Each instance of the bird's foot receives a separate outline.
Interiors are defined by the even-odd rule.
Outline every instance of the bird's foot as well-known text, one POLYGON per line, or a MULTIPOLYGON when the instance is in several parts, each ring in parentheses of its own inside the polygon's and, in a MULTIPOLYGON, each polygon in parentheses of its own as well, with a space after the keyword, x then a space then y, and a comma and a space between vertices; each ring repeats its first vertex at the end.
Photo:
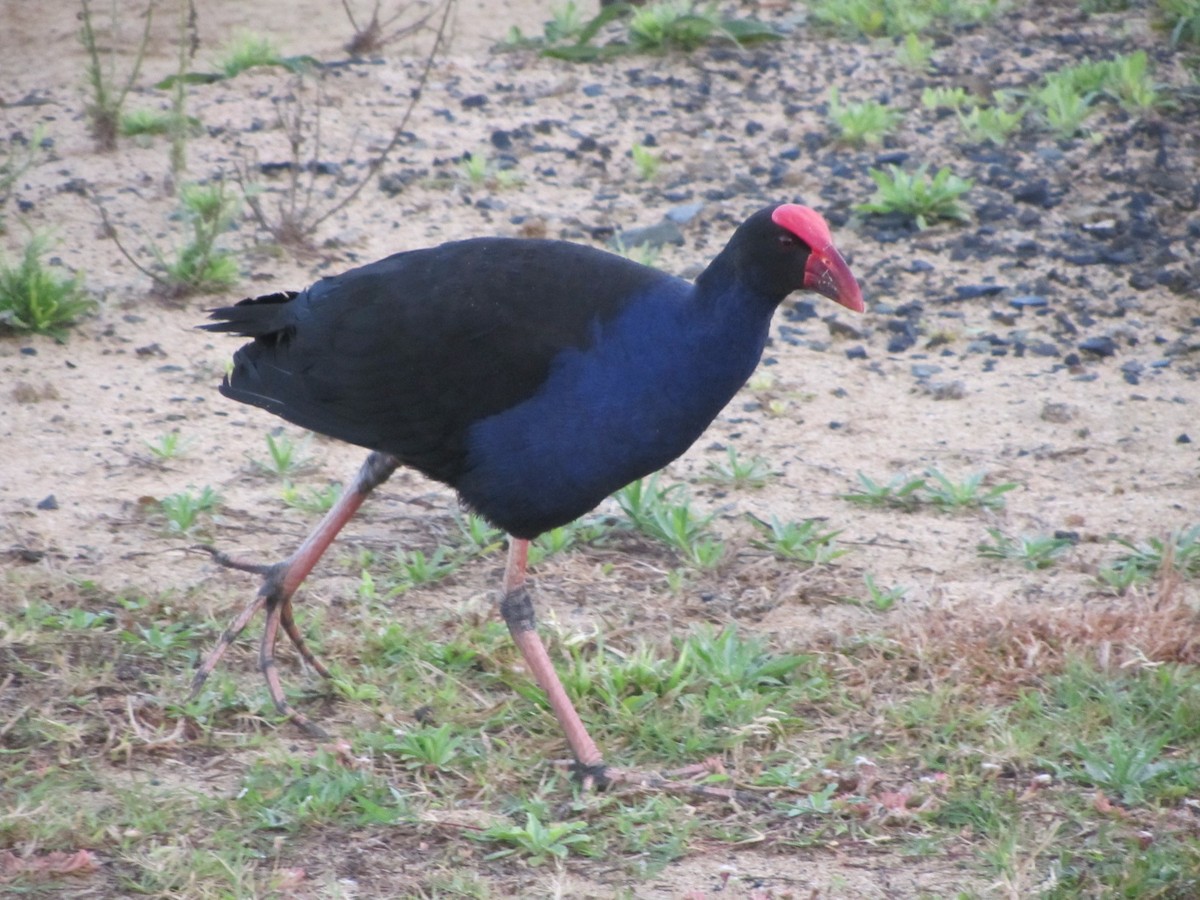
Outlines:
POLYGON ((288 586, 292 559, 272 564, 262 564, 241 559, 207 546, 201 546, 220 566, 261 575, 264 580, 253 601, 227 627, 214 647, 198 666, 192 682, 190 698, 195 698, 226 652, 260 609, 266 609, 266 622, 259 655, 259 667, 267 683, 269 693, 278 710, 312 738, 328 739, 329 735, 286 700, 276 667, 274 651, 278 630, 282 628, 304 660, 323 677, 330 678, 331 673, 309 648, 294 620, 291 601, 295 586, 288 586))

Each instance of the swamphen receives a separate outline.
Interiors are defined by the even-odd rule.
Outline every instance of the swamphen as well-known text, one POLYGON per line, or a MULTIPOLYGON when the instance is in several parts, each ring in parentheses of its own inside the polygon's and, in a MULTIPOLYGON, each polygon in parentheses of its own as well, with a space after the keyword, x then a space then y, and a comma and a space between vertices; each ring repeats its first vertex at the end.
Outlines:
POLYGON ((235 353, 233 369, 219 389, 226 397, 263 408, 302 427, 372 449, 355 480, 295 554, 272 566, 252 564, 214 553, 220 563, 265 576, 256 600, 234 621, 194 675, 193 696, 250 619, 265 605, 266 621, 259 664, 278 710, 314 734, 322 732, 286 702, 272 656, 280 625, 318 673, 329 674, 303 642, 292 616, 292 595, 363 500, 402 464, 455 488, 465 504, 511 535, 500 611, 564 730, 578 769, 593 784, 614 778, 566 695, 537 633, 525 577, 528 541, 591 510, 615 490, 666 465, 686 451, 749 377, 761 357, 774 308, 793 290, 814 290, 857 312, 865 309, 861 292, 820 214, 802 205, 784 204, 762 209, 745 221, 694 284, 597 249, 562 241, 481 237, 398 254, 317 283, 304 291, 270 294, 213 311, 206 330, 254 338, 235 353))

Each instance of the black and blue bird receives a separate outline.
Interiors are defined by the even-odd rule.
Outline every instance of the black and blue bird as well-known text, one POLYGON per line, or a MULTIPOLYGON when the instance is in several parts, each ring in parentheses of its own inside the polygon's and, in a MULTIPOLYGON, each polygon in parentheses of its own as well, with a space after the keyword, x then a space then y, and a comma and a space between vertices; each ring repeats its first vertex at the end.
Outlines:
POLYGON ((247 563, 216 552, 219 562, 265 576, 256 600, 239 616, 195 673, 197 691, 227 648, 261 607, 268 613, 259 662, 277 708, 312 733, 321 730, 286 702, 274 663, 274 645, 281 626, 318 673, 329 674, 305 645, 292 616, 292 595, 368 494, 403 465, 456 489, 463 503, 511 535, 500 611, 561 724, 578 767, 593 783, 615 778, 582 725, 538 637, 524 574, 529 539, 582 516, 623 485, 656 471, 685 452, 747 380, 762 356, 773 312, 789 292, 816 291, 857 313, 865 309, 859 287, 820 214, 805 206, 781 203, 749 216, 694 283, 598 249, 565 241, 484 237, 401 253, 317 282, 304 291, 269 294, 213 311, 205 329, 253 339, 238 350, 220 393, 303 427, 372 450, 352 484, 295 554, 274 565, 247 563))

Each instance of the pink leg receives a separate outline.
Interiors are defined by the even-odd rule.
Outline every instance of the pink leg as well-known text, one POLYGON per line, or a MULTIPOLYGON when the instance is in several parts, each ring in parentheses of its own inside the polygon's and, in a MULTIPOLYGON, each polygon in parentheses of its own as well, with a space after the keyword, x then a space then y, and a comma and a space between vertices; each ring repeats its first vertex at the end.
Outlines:
POLYGON ((228 627, 217 644, 197 669, 192 686, 191 697, 197 694, 228 648, 262 607, 266 609, 266 625, 260 647, 259 664, 270 694, 280 712, 310 733, 320 737, 326 736, 322 730, 289 704, 285 697, 274 659, 274 646, 281 626, 303 657, 322 675, 328 677, 328 669, 311 653, 295 624, 292 614, 292 596, 346 523, 351 518, 374 488, 386 481, 399 465, 395 457, 374 451, 366 460, 355 479, 296 552, 282 562, 272 565, 262 565, 242 561, 210 549, 215 561, 228 567, 263 575, 263 582, 254 600, 228 627))
POLYGON ((606 781, 602 756, 587 731, 565 691, 538 633, 531 600, 525 582, 529 541, 511 538, 504 580, 504 596, 501 603, 501 612, 513 638, 540 687, 544 690, 557 720, 562 728, 578 767, 584 771, 585 776, 602 783, 606 781))
POLYGON ((545 692, 575 759, 574 771, 580 775, 585 787, 603 787, 617 782, 654 790, 678 791, 713 799, 746 801, 759 799, 736 790, 673 780, 675 778, 707 775, 724 771, 720 761, 715 759, 662 775, 657 773, 618 769, 606 766, 597 746, 588 733, 562 685, 543 643, 537 633, 534 613, 526 584, 528 541, 512 538, 510 542, 504 581, 504 596, 501 602, 501 613, 516 643, 539 685, 545 692))

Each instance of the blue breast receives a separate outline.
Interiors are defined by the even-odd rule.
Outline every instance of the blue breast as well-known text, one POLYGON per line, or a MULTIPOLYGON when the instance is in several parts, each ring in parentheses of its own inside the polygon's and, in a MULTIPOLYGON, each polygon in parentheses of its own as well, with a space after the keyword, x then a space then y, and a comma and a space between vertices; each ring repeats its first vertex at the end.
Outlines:
POLYGON ((531 537, 581 516, 615 490, 666 465, 688 449, 752 373, 762 353, 774 304, 750 303, 730 292, 698 304, 692 285, 679 281, 658 284, 653 293, 634 298, 620 315, 595 332, 589 348, 564 350, 555 360, 546 381, 534 396, 517 406, 475 423, 469 430, 467 470, 455 485, 468 504, 517 537, 531 537))

